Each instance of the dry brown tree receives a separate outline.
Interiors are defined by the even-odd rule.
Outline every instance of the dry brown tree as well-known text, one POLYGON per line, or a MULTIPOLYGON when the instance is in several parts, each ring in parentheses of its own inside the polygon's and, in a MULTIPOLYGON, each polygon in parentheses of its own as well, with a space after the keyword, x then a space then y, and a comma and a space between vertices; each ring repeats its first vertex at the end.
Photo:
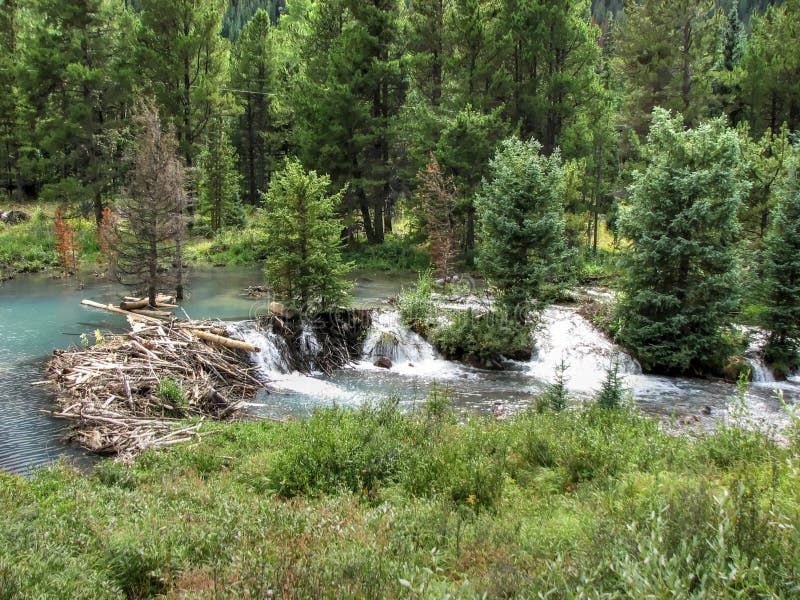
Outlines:
POLYGON ((418 192, 420 201, 429 228, 429 254, 433 265, 437 272, 446 282, 449 278, 451 265, 455 254, 455 224, 453 213, 458 197, 458 190, 452 178, 444 175, 436 158, 431 154, 430 159, 426 166, 418 172, 417 177, 419 184, 418 192))
POLYGON ((116 214, 110 226, 114 228, 113 235, 105 236, 112 248, 110 254, 113 259, 111 273, 122 283, 136 287, 146 294, 151 305, 155 306, 157 293, 168 288, 175 289, 179 300, 183 295, 183 271, 182 248, 185 231, 185 168, 177 152, 178 147, 173 128, 162 129, 157 109, 150 103, 141 103, 134 118, 138 131, 133 157, 133 167, 124 193, 116 208, 116 214))

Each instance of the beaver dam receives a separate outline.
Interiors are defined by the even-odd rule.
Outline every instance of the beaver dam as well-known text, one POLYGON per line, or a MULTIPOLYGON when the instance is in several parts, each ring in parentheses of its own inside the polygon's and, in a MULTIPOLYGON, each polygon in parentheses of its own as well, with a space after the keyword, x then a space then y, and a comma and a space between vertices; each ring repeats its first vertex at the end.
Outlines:
MULTIPOLYGON (((260 352, 258 346, 230 337, 223 322, 165 320, 85 300, 84 305, 126 315, 130 325, 129 333, 100 336, 92 347, 55 351, 46 368, 58 391, 54 416, 74 421, 69 438, 95 452, 130 456, 149 448, 167 446, 198 439, 204 419, 229 420, 238 418, 268 381, 252 362, 251 356, 260 352)), ((315 368, 333 369, 343 366, 357 349, 352 339, 361 335, 370 326, 368 313, 355 320, 327 318, 319 319, 322 331, 315 332, 326 348, 324 365, 318 352, 315 368)), ((301 328, 293 328, 292 319, 283 319, 277 314, 263 320, 260 326, 284 337, 287 348, 296 347, 300 357, 305 337, 301 328)), ((303 366, 299 359, 294 362, 296 369, 303 366)))

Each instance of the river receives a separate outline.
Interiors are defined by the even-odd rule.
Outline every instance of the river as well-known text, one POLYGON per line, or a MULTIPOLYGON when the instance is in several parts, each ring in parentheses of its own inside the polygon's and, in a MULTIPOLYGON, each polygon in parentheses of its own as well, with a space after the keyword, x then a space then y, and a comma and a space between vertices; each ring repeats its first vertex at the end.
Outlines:
MULTIPOLYGON (((456 406, 463 411, 510 414, 529 405, 553 377, 556 364, 563 358, 568 363, 568 387, 576 400, 588 399, 601 384, 611 358, 621 356, 625 379, 639 407, 646 412, 692 419, 692 426, 707 430, 726 417, 728 402, 736 390, 732 384, 696 379, 641 375, 635 362, 623 355, 571 307, 550 307, 536 333, 537 351, 530 361, 513 363, 503 372, 477 370, 441 359, 429 344, 400 325, 398 315, 383 301, 414 282, 414 275, 357 274, 353 293, 355 305, 381 308, 365 346, 363 359, 353 366, 330 375, 286 373, 275 350, 249 320, 266 309, 266 300, 248 297, 242 290, 261 281, 259 270, 229 267, 196 269, 192 275, 189 298, 182 305, 191 318, 220 318, 231 322, 231 329, 261 346, 261 354, 253 357, 272 382, 259 397, 254 412, 271 416, 306 415, 319 406, 338 404, 352 407, 369 400, 395 395, 406 408, 425 400, 435 385, 447 390, 456 406), (390 371, 373 366, 377 354, 389 354, 394 364, 390 371), (394 339, 391 348, 380 347, 379 340, 394 339), (709 416, 701 412, 706 405, 712 410, 709 416)), ((59 279, 46 275, 28 275, 0 284, 0 468, 19 473, 65 456, 80 464, 89 464, 94 458, 63 442, 67 424, 42 412, 52 407, 50 386, 31 385, 44 379, 43 366, 52 350, 81 344, 81 334, 93 337, 93 331, 118 331, 127 327, 123 317, 80 306, 82 297, 102 302, 118 302, 125 288, 90 277, 59 279)), ((800 383, 796 382, 777 384, 766 382, 754 384, 748 396, 747 406, 755 419, 779 425, 787 420, 773 389, 781 387, 786 401, 793 403, 800 401, 800 383)))

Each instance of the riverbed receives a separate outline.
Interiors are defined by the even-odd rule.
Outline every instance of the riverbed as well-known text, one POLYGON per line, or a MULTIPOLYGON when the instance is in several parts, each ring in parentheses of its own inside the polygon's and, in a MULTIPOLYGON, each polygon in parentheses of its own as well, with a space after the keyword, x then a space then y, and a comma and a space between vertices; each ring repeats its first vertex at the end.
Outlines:
MULTIPOLYGON (((436 388, 447 391, 459 411, 505 416, 529 406, 552 378, 562 357, 568 365, 568 386, 575 403, 589 399, 600 386, 611 360, 619 359, 636 403, 645 412, 687 421, 697 430, 709 429, 728 417, 727 406, 736 389, 732 384, 710 380, 642 375, 636 364, 596 330, 571 307, 550 307, 536 333, 537 349, 530 361, 509 363, 505 371, 482 371, 441 359, 428 343, 401 326, 398 314, 385 300, 414 283, 416 275, 354 274, 353 304, 379 309, 361 360, 351 367, 329 375, 288 373, 251 320, 267 310, 268 299, 247 296, 245 288, 261 283, 262 275, 256 268, 198 268, 192 273, 189 296, 181 306, 192 319, 219 318, 231 322, 230 328, 258 343, 262 353, 251 356, 271 382, 259 397, 253 411, 266 416, 303 416, 320 406, 352 406, 393 395, 406 408, 422 402, 436 388), (372 364, 385 349, 376 349, 374 342, 389 335, 399 342, 391 349, 393 367, 387 371, 372 364)), ((64 456, 83 465, 95 459, 63 442, 67 424, 42 412, 51 408, 52 392, 48 385, 32 385, 44 379, 43 366, 53 349, 83 344, 82 335, 91 341, 95 331, 119 331, 128 327, 123 317, 80 306, 80 300, 87 297, 100 302, 118 302, 126 288, 88 275, 62 279, 42 274, 25 276, 0 284, 0 468, 20 473, 64 456)), ((779 388, 788 404, 800 402, 800 384, 793 382, 777 384, 764 381, 753 385, 745 403, 751 416, 765 425, 786 423, 786 414, 774 390, 779 388)))

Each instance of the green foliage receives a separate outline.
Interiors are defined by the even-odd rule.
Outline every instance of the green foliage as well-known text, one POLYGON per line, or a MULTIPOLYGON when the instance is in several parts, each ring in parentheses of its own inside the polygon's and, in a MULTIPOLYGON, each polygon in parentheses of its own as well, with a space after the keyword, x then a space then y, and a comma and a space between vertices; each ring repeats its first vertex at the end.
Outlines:
POLYGON ((694 373, 719 372, 726 357, 735 353, 735 349, 724 347, 724 327, 729 324, 739 301, 736 247, 738 236, 737 212, 748 186, 739 175, 741 156, 737 135, 721 119, 705 123, 692 130, 685 130, 681 116, 672 117, 660 108, 653 113, 653 125, 644 151, 649 166, 635 174, 629 202, 620 218, 621 233, 632 241, 623 255, 623 295, 619 306, 622 322, 618 335, 621 341, 634 351, 646 371, 694 373))
POLYGON ((219 34, 227 4, 226 0, 210 0, 203 2, 192 0, 176 0, 172 2, 157 0, 141 0, 141 24, 137 30, 136 61, 144 76, 142 82, 146 91, 155 96, 163 118, 174 125, 179 143, 180 151, 188 167, 194 165, 211 116, 223 110, 230 101, 225 91, 229 49, 229 45, 219 34))
POLYGON ((430 261, 428 255, 419 248, 410 237, 388 234, 381 245, 365 244, 350 245, 344 249, 343 254, 346 261, 351 262, 359 269, 385 271, 401 271, 406 270, 423 271, 428 268, 430 261))
POLYGON ((237 224, 237 211, 239 187, 239 175, 236 170, 236 154, 225 129, 225 125, 221 119, 215 119, 208 140, 199 157, 199 176, 200 213, 209 218, 211 231, 218 232, 226 225, 237 224))
POLYGON ((278 87, 277 74, 277 54, 270 14, 262 10, 258 10, 244 28, 234 46, 231 61, 231 85, 237 90, 236 99, 241 111, 233 137, 239 154, 241 171, 243 178, 244 196, 248 204, 255 205, 260 202, 260 194, 266 191, 270 174, 277 169, 277 159, 286 134, 280 136, 275 94, 278 87))
POLYGON ((437 324, 436 318, 438 310, 432 299, 433 285, 433 272, 429 269, 420 272, 416 286, 411 290, 404 290, 399 299, 398 304, 403 322, 412 329, 423 336, 427 336, 437 324))
POLYGON ((265 260, 265 273, 268 285, 279 297, 302 311, 333 308, 344 300, 349 284, 343 279, 351 266, 342 260, 340 235, 342 226, 335 214, 344 192, 329 195, 330 178, 326 175, 320 176, 313 171, 306 173, 298 160, 288 160, 283 171, 276 174, 264 199, 266 215, 262 225, 266 239, 267 256, 265 260))
POLYGON ((146 453, 129 466, 107 462, 90 475, 61 465, 39 471, 26 479, 0 473, 0 590, 8 596, 99 598, 187 595, 225 597, 329 597, 406 597, 410 588, 427 597, 570 597, 586 592, 608 598, 630 589, 639 597, 664 597, 677 592, 686 597, 793 597, 796 588, 800 469, 791 451, 762 436, 756 454, 744 438, 731 435, 725 440, 734 463, 719 464, 709 458, 708 447, 733 425, 697 440, 665 434, 659 422, 626 410, 609 411, 593 405, 570 411, 520 414, 505 421, 466 419, 459 424, 442 397, 406 416, 392 402, 356 410, 324 409, 308 420, 284 423, 257 422, 210 425, 199 443, 146 453), (289 498, 275 496, 282 474, 287 482, 299 482, 289 498), (197 470, 215 457, 217 468, 197 470))
POLYGON ((623 378, 620 372, 620 362, 619 357, 614 357, 606 372, 606 377, 596 398, 597 405, 607 409, 617 409, 622 407, 626 397, 627 391, 625 387, 623 378))
POLYGON ((708 0, 693 0, 666 3, 655 0, 648 0, 626 6, 625 19, 617 21, 615 43, 614 68, 617 78, 623 83, 624 95, 623 121, 640 135, 644 135, 647 131, 654 108, 659 107, 683 113, 688 124, 696 124, 705 114, 711 93, 711 73, 721 24, 708 0))
POLYGON ((171 413, 180 414, 186 408, 187 404, 186 392, 181 386, 179 382, 170 378, 159 380, 155 393, 159 400, 166 405, 171 413))
POLYGON ((756 136, 760 136, 767 129, 777 132, 785 121, 790 130, 796 130, 800 124, 800 113, 798 109, 798 81, 793 75, 800 64, 800 54, 798 54, 800 5, 796 0, 791 0, 769 7, 764 15, 754 16, 751 22, 752 32, 742 61, 741 80, 741 97, 744 101, 743 112, 756 136))
POLYGON ((541 145, 533 140, 526 142, 511 138, 504 142, 490 165, 490 179, 484 181, 483 188, 476 200, 476 207, 482 235, 479 259, 479 267, 492 285, 497 288, 499 304, 510 314, 523 322, 527 317, 528 309, 539 296, 545 284, 555 280, 565 256, 564 221, 562 201, 564 192, 563 167, 558 150, 548 157, 541 153, 541 145))
POLYGON ((452 311, 449 324, 437 326, 430 335, 430 340, 439 351, 448 359, 462 361, 481 368, 501 368, 503 358, 522 360, 529 360, 533 349, 530 324, 521 321, 499 309, 482 315, 470 309, 465 311, 452 311))
POLYGON ((773 212, 770 229, 766 237, 763 255, 763 282, 766 306, 762 318, 763 325, 769 332, 769 338, 765 353, 766 358, 776 369, 778 373, 785 376, 800 365, 800 268, 800 175, 798 171, 800 161, 795 155, 779 193, 779 203, 773 212))

